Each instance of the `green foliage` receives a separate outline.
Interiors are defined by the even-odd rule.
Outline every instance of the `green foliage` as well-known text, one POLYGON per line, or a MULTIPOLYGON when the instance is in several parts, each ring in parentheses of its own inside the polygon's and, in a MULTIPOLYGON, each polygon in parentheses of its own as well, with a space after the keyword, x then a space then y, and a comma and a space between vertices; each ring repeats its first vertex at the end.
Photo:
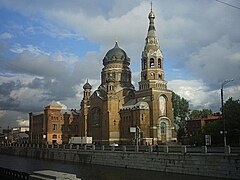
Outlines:
POLYGON ((178 95, 173 92, 172 95, 172 99, 174 111, 174 115, 175 123, 178 127, 177 138, 180 142, 186 134, 186 119, 188 118, 189 112, 189 103, 186 99, 182 98, 178 95))
POLYGON ((224 116, 226 125, 227 137, 228 143, 235 144, 240 144, 240 100, 233 100, 233 98, 229 98, 224 105, 224 116))
POLYGON ((219 133, 222 131, 223 131, 223 121, 224 120, 220 119, 212 122, 207 123, 204 127, 203 130, 203 134, 206 135, 211 135, 211 140, 213 145, 219 145, 223 143, 223 135, 219 133))
MULTIPOLYGON (((240 101, 238 100, 234 100, 231 98, 229 98, 224 105, 224 115, 226 128, 227 134, 227 144, 234 145, 239 145, 240 143, 240 101)), ((221 130, 223 133, 223 119, 221 119, 219 120, 207 123, 203 129, 203 134, 207 134, 211 135, 212 139, 212 144, 215 145, 219 145, 219 144, 223 145, 223 134, 220 134, 221 130)))
POLYGON ((210 109, 205 109, 201 110, 194 110, 190 113, 189 118, 192 119, 199 119, 204 117, 208 117, 207 116, 212 114, 212 110, 210 109))
POLYGON ((172 95, 172 99, 174 111, 174 119, 176 119, 180 118, 182 120, 186 120, 187 116, 188 118, 189 112, 189 103, 186 99, 182 98, 178 95, 173 92, 172 95))

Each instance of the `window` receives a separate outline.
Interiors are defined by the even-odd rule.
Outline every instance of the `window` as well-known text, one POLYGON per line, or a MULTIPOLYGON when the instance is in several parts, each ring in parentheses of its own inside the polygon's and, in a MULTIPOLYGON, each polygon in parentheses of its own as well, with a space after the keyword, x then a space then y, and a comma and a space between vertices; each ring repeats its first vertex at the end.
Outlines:
POLYGON ((154 68, 154 59, 152 57, 150 60, 150 68, 154 68))
POLYGON ((55 134, 53 134, 52 138, 55 139, 57 139, 57 135, 55 134))
POLYGON ((101 110, 97 107, 96 107, 92 109, 91 112, 93 126, 100 126, 101 122, 101 110))
POLYGON ((143 69, 146 69, 146 59, 144 59, 143 62, 143 69))
POLYGON ((166 135, 166 123, 165 122, 161 122, 161 135, 166 135))
POLYGON ((161 59, 159 57, 158 62, 158 68, 161 68, 161 59))
POLYGON ((127 80, 127 74, 125 73, 122 75, 124 76, 123 79, 126 83, 127 80))
POLYGON ((147 75, 145 74, 143 74, 143 79, 146 80, 147 79, 147 75))
POLYGON ((57 124, 53 124, 52 127, 53 131, 56 131, 57 129, 57 124))
POLYGON ((166 116, 167 109, 165 108, 167 108, 167 104, 166 100, 164 96, 160 96, 159 99, 159 105, 160 115, 162 116, 166 116))
POLYGON ((162 75, 161 74, 157 75, 159 76, 159 80, 163 79, 162 78, 162 75))
POLYGON ((118 81, 121 81, 121 73, 118 73, 118 81))

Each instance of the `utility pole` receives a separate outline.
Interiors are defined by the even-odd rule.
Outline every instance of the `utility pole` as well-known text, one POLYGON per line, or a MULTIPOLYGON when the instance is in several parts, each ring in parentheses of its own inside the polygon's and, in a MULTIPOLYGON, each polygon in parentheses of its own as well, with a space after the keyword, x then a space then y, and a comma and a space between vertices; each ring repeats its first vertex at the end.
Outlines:
POLYGON ((223 134, 224 148, 227 144, 226 135, 227 131, 226 133, 225 117, 224 109, 223 96, 223 91, 224 85, 225 85, 230 82, 234 80, 235 79, 229 79, 231 80, 226 80, 222 83, 221 90, 221 107, 223 122, 223 134))

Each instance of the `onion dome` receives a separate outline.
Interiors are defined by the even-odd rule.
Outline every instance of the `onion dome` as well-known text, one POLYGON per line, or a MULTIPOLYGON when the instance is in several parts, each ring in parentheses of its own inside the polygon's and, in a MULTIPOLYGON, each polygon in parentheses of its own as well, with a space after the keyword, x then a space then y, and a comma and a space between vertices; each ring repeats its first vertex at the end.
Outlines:
POLYGON ((148 16, 149 19, 152 18, 154 19, 155 17, 155 15, 153 11, 151 9, 151 11, 148 16))
POLYGON ((130 63, 130 59, 127 55, 125 51, 123 49, 119 48, 118 44, 116 41, 114 48, 110 49, 106 54, 103 60, 103 64, 104 66, 110 63, 115 62, 125 63, 129 65, 130 63))
POLYGON ((89 84, 88 79, 87 81, 83 87, 84 91, 86 89, 92 89, 92 86, 89 84))

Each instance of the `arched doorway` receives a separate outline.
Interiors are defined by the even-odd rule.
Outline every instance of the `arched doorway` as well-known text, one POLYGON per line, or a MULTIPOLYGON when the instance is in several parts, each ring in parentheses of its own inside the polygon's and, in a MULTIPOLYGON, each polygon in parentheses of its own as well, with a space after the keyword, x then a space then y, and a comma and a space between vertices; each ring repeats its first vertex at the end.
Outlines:
POLYGON ((170 121, 167 117, 163 117, 158 120, 158 126, 157 124, 158 130, 157 138, 158 140, 159 141, 163 143, 168 141, 171 140, 171 134, 170 121))

